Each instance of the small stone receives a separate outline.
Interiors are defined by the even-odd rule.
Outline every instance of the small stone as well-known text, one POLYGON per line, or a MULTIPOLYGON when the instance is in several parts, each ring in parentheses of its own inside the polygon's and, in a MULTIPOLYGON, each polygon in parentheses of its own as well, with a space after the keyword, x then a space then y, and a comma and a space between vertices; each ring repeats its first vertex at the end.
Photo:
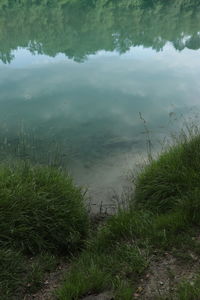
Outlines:
POLYGON ((138 286, 137 292, 140 293, 141 293, 143 289, 142 289, 141 285, 139 288, 138 286))
POLYGON ((190 253, 190 257, 194 260, 196 260, 194 261, 198 260, 198 257, 196 256, 192 253, 190 253))
POLYGON ((160 285, 164 285, 164 282, 160 281, 160 285))
POLYGON ((113 299, 113 296, 108 292, 109 293, 104 293, 97 295, 91 295, 87 296, 84 298, 82 299, 85 300, 109 300, 113 299))
POLYGON ((140 296, 140 294, 136 293, 134 293, 134 297, 136 297, 136 298, 140 296))

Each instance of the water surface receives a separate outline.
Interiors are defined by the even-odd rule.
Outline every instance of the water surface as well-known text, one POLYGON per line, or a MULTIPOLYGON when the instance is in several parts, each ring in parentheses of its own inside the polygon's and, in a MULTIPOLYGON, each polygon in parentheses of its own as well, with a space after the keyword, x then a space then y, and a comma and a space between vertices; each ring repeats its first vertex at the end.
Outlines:
POLYGON ((88 187, 93 203, 110 203, 113 189, 119 191, 126 180, 125 175, 146 153, 146 144, 147 136, 140 115, 146 120, 153 142, 164 137, 169 132, 172 121, 182 114, 185 119, 192 112, 198 112, 200 107, 200 49, 200 1, 191 0, 147 1, 126 0, 58 1, 48 0, 42 3, 26 1, 13 1, 5 0, 0 3, 0 137, 2 148, 1 155, 2 159, 8 156, 23 156, 37 162, 46 163, 49 158, 56 159, 72 173, 76 182, 88 187))

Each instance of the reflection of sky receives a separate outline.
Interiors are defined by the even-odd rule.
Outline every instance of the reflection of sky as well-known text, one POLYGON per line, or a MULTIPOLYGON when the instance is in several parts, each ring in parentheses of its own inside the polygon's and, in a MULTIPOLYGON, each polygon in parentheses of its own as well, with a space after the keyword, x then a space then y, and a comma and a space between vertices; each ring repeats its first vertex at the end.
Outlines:
POLYGON ((199 105, 200 87, 198 81, 200 73, 200 63, 199 56, 200 52, 186 49, 181 52, 176 52, 172 46, 168 43, 162 52, 157 53, 153 50, 140 47, 131 48, 126 54, 120 55, 116 52, 99 51, 96 55, 90 55, 85 63, 80 64, 72 61, 60 54, 53 58, 42 55, 32 56, 27 50, 19 49, 15 54, 15 58, 11 64, 0 66, 0 80, 1 96, 0 100, 8 110, 8 115, 12 116, 12 106, 15 115, 17 110, 20 118, 25 114, 26 118, 34 119, 48 119, 64 114, 76 120, 91 118, 99 114, 118 117, 120 123, 135 124, 134 116, 138 115, 139 111, 144 112, 147 118, 154 120, 155 116, 159 116, 172 110, 172 106, 178 109, 199 105), (7 87, 15 86, 11 89, 7 87))
MULTIPOLYGON (((116 50, 112 52, 103 50, 98 51, 95 55, 89 55, 85 63, 97 60, 101 58, 113 58, 115 57, 119 59, 138 60, 154 60, 156 61, 161 60, 170 61, 170 64, 176 64, 181 62, 182 66, 187 65, 190 69, 193 68, 193 63, 198 63, 199 56, 200 50, 192 50, 186 48, 180 52, 177 52, 172 45, 168 42, 165 46, 162 51, 158 52, 150 48, 145 48, 141 46, 135 47, 131 47, 130 50, 123 54, 119 54, 116 50)), ((29 50, 23 48, 19 48, 19 49, 12 52, 14 58, 11 63, 6 65, 8 67, 21 68, 25 68, 29 67, 46 65, 54 63, 55 64, 61 62, 65 63, 70 62, 75 64, 79 64, 69 59, 63 54, 58 54, 54 57, 38 54, 39 55, 34 55, 29 52, 29 50)), ((5 64, 0 60, 0 66, 5 64)))
POLYGON ((32 56, 27 49, 19 49, 14 53, 15 58, 10 65, 0 64, 0 121, 8 132, 14 133, 21 121, 28 127, 37 132, 37 139, 44 140, 53 139, 63 144, 63 151, 74 153, 84 163, 90 156, 97 160, 95 165, 94 161, 91 170, 87 168, 87 177, 85 168, 79 166, 74 167, 74 173, 81 183, 91 183, 96 177, 98 180, 92 184, 96 187, 100 174, 104 179, 102 183, 102 190, 108 183, 112 184, 120 173, 120 168, 124 167, 123 162, 119 167, 113 162, 116 154, 119 161, 126 152, 134 151, 140 153, 144 150, 145 140, 143 124, 139 117, 139 111, 154 131, 155 136, 167 131, 160 128, 167 125, 171 112, 187 114, 194 107, 196 112, 200 107, 200 87, 199 83, 200 71, 200 50, 196 51, 187 49, 178 52, 168 43, 160 53, 153 50, 140 47, 131 48, 127 53, 120 55, 116 52, 99 51, 96 55, 90 55, 84 63, 73 62, 60 53, 54 58, 43 55, 32 56), (100 158, 102 164, 97 163, 100 158), (98 172, 95 166, 98 165, 98 172), (103 159, 105 159, 103 169, 103 159))

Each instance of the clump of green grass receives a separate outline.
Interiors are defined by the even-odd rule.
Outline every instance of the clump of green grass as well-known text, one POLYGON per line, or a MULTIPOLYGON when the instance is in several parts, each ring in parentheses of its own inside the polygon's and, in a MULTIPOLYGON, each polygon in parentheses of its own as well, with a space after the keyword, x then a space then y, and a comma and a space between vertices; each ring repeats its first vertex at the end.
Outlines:
POLYGON ((13 167, 9 167, 4 165, 0 165, 0 227, 1 237, 0 246, 17 248, 25 253, 37 254, 42 251, 63 252, 68 253, 79 248, 87 234, 88 226, 88 218, 84 204, 84 196, 82 191, 74 185, 71 178, 60 170, 50 167, 32 166, 26 163, 20 163, 13 167))
POLYGON ((84 201, 84 194, 82 190, 75 186, 71 178, 61 170, 50 167, 36 166, 32 166, 26 162, 21 162, 12 166, 4 165, 0 165, 0 267, 1 271, 0 278, 0 294, 6 299, 22 299, 25 293, 35 293, 42 285, 45 274, 55 269, 59 260, 60 255, 66 256, 79 250, 82 246, 88 233, 89 225, 89 220, 84 201))
POLYGON ((44 252, 37 256, 32 258, 31 260, 25 260, 27 261, 25 285, 25 290, 29 293, 33 293, 37 291, 38 289, 42 287, 44 279, 44 275, 54 270, 56 270, 55 269, 59 262, 59 258, 47 252, 44 252))
POLYGON ((21 253, 8 249, 1 248, 0 251, 0 291, 1 299, 5 300, 9 299, 13 299, 11 297, 13 293, 14 290, 16 294, 21 291, 22 287, 22 279, 26 270, 25 260, 21 253))
POLYGON ((42 286, 45 274, 55 269, 58 263, 58 258, 49 253, 42 253, 36 257, 29 258, 25 256, 19 251, 14 251, 16 250, 2 248, 0 251, 0 294, 2 300, 22 299, 24 294, 29 294, 35 292, 42 286))
POLYGON ((134 287, 132 282, 130 280, 130 282, 126 280, 121 280, 120 278, 116 278, 114 282, 113 283, 113 287, 115 291, 115 299, 118 300, 132 300, 133 298, 134 287))
POLYGON ((180 284, 177 291, 177 298, 180 300, 199 300, 200 298, 200 276, 196 276, 198 277, 194 280, 186 281, 186 280, 180 283, 180 284))
POLYGON ((123 245, 117 244, 113 248, 111 253, 106 253, 106 251, 93 251, 94 249, 84 251, 80 257, 74 263, 62 286, 57 293, 58 299, 63 300, 78 299, 86 295, 100 293, 106 290, 114 290, 113 293, 116 293, 116 299, 125 299, 125 295, 130 295, 130 289, 134 293, 129 284, 129 279, 134 278, 135 281, 146 268, 148 264, 148 261, 146 255, 140 251, 140 249, 133 244, 123 244, 123 245), (129 291, 125 290, 129 286, 129 291), (123 294, 123 298, 119 296, 123 294))
POLYGON ((136 203, 136 207, 140 207, 159 213, 163 213, 178 208, 178 209, 183 208, 188 205, 188 208, 190 205, 190 217, 192 221, 197 208, 200 209, 200 201, 193 202, 189 201, 189 205, 187 201, 194 196, 194 192, 199 195, 200 191, 200 146, 200 136, 193 136, 191 137, 185 137, 184 140, 180 140, 178 144, 172 147, 165 153, 161 154, 159 158, 148 165, 138 177, 136 181, 136 186, 134 198, 134 202, 136 203))
POLYGON ((100 228, 100 229, 97 233, 97 237, 93 241, 92 246, 98 249, 108 249, 112 248, 115 243, 124 242, 129 242, 134 240, 138 240, 141 236, 145 237, 147 234, 149 229, 152 225, 152 221, 153 215, 150 211, 134 210, 127 210, 129 211, 120 210, 117 214, 111 217, 104 226, 100 228))
POLYGON ((99 293, 109 288, 110 274, 101 268, 100 267, 106 259, 103 255, 99 255, 88 251, 84 251, 80 256, 77 261, 75 260, 73 265, 62 286, 57 292, 58 299, 63 300, 68 300, 72 299, 77 300, 81 297, 93 293, 99 293))

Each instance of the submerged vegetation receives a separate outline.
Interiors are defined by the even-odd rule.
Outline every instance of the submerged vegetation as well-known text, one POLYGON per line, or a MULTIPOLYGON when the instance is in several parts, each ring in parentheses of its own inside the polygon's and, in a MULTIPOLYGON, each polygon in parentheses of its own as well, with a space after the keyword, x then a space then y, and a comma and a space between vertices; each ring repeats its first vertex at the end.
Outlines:
MULTIPOLYGON (((27 292, 31 293, 40 287, 45 273, 55 268, 59 261, 59 254, 65 255, 65 261, 71 257, 71 266, 62 283, 55 293, 55 297, 60 300, 73 300, 107 291, 111 292, 114 299, 125 300, 133 299, 139 295, 145 299, 178 299, 182 300, 199 299, 199 281, 200 267, 197 262, 200 255, 200 243, 198 234, 200 223, 199 213, 200 205, 199 197, 200 193, 199 179, 200 155, 200 135, 186 136, 144 167, 138 176, 135 183, 136 187, 127 209, 121 210, 95 229, 88 230, 89 222, 84 206, 84 197, 80 189, 76 188, 69 177, 64 175, 61 171, 44 167, 32 167, 26 163, 13 168, 4 166, 0 167, 1 185, 0 189, 1 197, 0 223, 1 227, 1 255, 0 264, 4 271, 0 276, 0 289, 5 299, 11 299, 13 295, 21 295, 27 292), (152 290, 148 291, 144 288, 149 282, 142 283, 150 271, 153 263, 165 261, 167 254, 177 260, 180 269, 186 267, 193 273, 191 277, 183 276, 179 278, 178 282, 174 281, 173 288, 161 291, 152 290), (28 274, 27 279, 22 283, 21 278, 22 274, 28 274), (30 258, 27 254, 31 255, 35 258, 30 262, 30 258), (78 252, 85 243, 84 249, 78 252), (192 264, 196 265, 195 272, 192 264), (12 268, 14 272, 11 276, 12 268)), ((170 278, 176 278, 176 272, 169 269, 170 278)))

